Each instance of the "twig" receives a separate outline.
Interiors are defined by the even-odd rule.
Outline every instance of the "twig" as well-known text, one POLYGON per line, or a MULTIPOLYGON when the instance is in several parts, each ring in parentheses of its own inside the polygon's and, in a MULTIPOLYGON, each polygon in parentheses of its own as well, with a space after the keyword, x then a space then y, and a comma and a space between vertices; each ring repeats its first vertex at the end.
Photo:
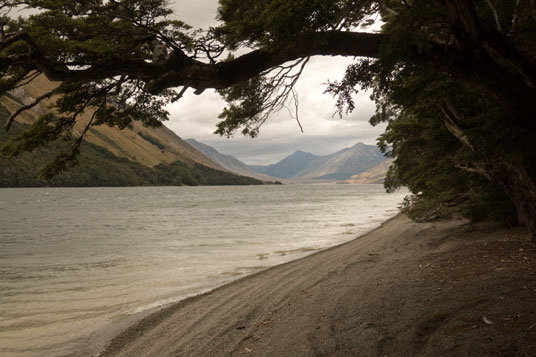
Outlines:
POLYGON ((40 75, 43 73, 40 71, 36 71, 24 77, 18 84, 11 88, 11 90, 13 90, 24 86, 30 83, 31 82, 40 75))
POLYGON ((178 100, 183 97, 184 94, 189 87, 188 85, 185 85, 177 96, 173 97, 171 100, 172 103, 176 102, 178 100))
POLYGON ((520 0, 516 0, 516 6, 515 4, 514 12, 512 16, 512 25, 510 31, 510 33, 512 33, 519 22, 520 18, 519 14, 518 16, 518 11, 520 3, 520 0))
POLYGON ((74 155, 79 149, 84 138, 86 134, 94 120, 98 112, 105 106, 106 102, 106 98, 105 97, 102 103, 93 113, 88 123, 82 132, 79 138, 77 139, 75 143, 71 148, 71 152, 70 156, 74 155))
POLYGON ((502 29, 497 11, 490 0, 486 0, 487 3, 492 12, 495 19, 497 30, 502 33, 502 29))
POLYGON ((8 119, 6 124, 5 125, 5 130, 8 132, 14 120, 17 116, 23 112, 32 108, 39 104, 42 100, 50 97, 58 90, 56 89, 55 89, 42 95, 38 97, 31 103, 27 105, 25 105, 16 110, 8 119))
POLYGON ((297 93, 293 87, 292 89, 293 97, 295 105, 295 112, 296 114, 295 119, 297 122, 299 126, 302 133, 304 133, 304 131, 299 119, 298 112, 299 103, 299 99, 297 93))

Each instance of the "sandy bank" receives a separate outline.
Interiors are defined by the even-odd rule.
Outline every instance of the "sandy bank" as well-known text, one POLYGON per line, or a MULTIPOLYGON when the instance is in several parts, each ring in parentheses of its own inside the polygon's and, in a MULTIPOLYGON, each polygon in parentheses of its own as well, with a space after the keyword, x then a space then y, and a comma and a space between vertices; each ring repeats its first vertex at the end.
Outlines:
POLYGON ((399 215, 375 230, 350 242, 293 262, 274 267, 201 295, 170 306, 145 318, 116 337, 101 356, 359 356, 462 355, 493 356, 497 355, 528 356, 536 351, 536 249, 529 243, 527 234, 521 229, 505 230, 468 226, 459 220, 419 224, 399 215))

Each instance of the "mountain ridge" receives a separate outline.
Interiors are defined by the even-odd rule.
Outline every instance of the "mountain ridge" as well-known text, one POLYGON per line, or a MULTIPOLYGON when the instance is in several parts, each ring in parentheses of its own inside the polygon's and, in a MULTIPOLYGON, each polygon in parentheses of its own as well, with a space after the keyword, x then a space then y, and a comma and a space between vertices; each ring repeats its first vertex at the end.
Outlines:
POLYGON ((364 172, 352 176, 348 179, 344 181, 345 183, 356 184, 383 184, 388 171, 394 160, 391 158, 389 158, 384 161, 378 165, 371 168, 364 172))
MULTIPOLYGON (((58 140, 45 147, 26 153, 14 158, 0 158, 0 187, 63 186, 61 187, 88 186, 204 185, 261 184, 261 181, 248 177, 241 177, 225 169, 184 141, 172 131, 164 125, 156 128, 146 127, 135 120, 130 126, 122 130, 104 125, 90 126, 85 136, 79 158, 79 165, 55 176, 50 181, 40 177, 40 170, 60 153, 62 146, 68 145, 67 140, 58 140)), ((8 117, 23 106, 34 102, 37 97, 54 89, 59 83, 49 81, 43 76, 39 76, 26 86, 17 89, 0 98, 0 123, 5 123, 8 117)), ((14 136, 25 130, 42 115, 48 113, 57 114, 50 106, 52 100, 46 100, 21 113, 15 120, 9 133, 3 132, 0 136, 0 146, 14 136)), ((73 137, 79 137, 88 124, 94 111, 90 110, 80 114, 72 130, 73 137)))
POLYGON ((385 159, 377 147, 359 142, 352 147, 343 149, 331 154, 320 156, 299 150, 274 164, 264 166, 262 165, 249 165, 248 167, 254 171, 268 173, 272 176, 279 178, 302 181, 324 181, 345 180, 354 175, 359 174, 381 163, 385 159))
POLYGON ((231 172, 265 181, 272 181, 277 180, 277 178, 252 170, 244 163, 231 155, 222 154, 214 148, 206 144, 199 142, 192 138, 184 140, 187 143, 216 163, 225 169, 231 172))
MULTIPOLYGON (((86 141, 105 148, 118 157, 122 157, 149 167, 153 167, 159 164, 180 161, 190 166, 196 163, 219 170, 225 169, 188 144, 172 131, 164 125, 157 128, 145 127, 135 120, 130 127, 122 130, 104 125, 92 126, 85 137, 86 141)), ((60 83, 50 81, 41 75, 25 86, 16 90, 9 96, 2 97, 0 103, 13 113, 24 104, 32 103, 35 98, 57 87, 60 83)), ((22 124, 30 124, 41 115, 51 111, 47 107, 53 102, 49 100, 44 100, 30 110, 24 112, 15 119, 22 124)), ((80 134, 88 123, 93 112, 88 110, 80 115, 73 129, 74 133, 80 134)))
POLYGON ((247 176, 271 181, 278 180, 289 183, 334 182, 348 180, 353 176, 364 172, 382 163, 386 159, 377 147, 359 142, 348 148, 344 148, 333 153, 321 156, 301 150, 296 150, 291 154, 276 163, 265 165, 248 165, 231 155, 223 154, 207 144, 201 143, 192 138, 185 141, 202 152, 212 160, 232 172, 247 176))

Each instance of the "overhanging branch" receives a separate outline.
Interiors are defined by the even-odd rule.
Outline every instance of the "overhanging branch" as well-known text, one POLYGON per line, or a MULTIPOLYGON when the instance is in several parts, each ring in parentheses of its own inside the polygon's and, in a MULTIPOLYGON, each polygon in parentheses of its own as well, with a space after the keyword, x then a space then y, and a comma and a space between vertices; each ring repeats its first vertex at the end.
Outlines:
POLYGON ((253 51, 230 61, 209 64, 190 59, 179 53, 171 57, 165 66, 170 69, 149 82, 146 89, 152 93, 157 93, 164 89, 188 84, 191 88, 200 89, 222 89, 251 78, 264 71, 287 62, 302 58, 319 55, 332 56, 378 57, 381 46, 388 36, 380 34, 333 31, 302 34, 296 41, 296 45, 292 48, 278 49, 261 49, 253 51))
POLYGON ((0 44, 0 48, 4 48, 16 39, 24 41, 28 47, 28 53, 15 58, 0 58, 2 65, 23 65, 28 71, 39 70, 45 74, 49 80, 75 83, 97 81, 123 75, 146 81, 146 90, 155 95, 166 89, 181 86, 187 86, 199 91, 211 88, 220 89, 242 82, 276 66, 298 59, 317 55, 334 56, 377 57, 382 44, 388 36, 380 34, 336 31, 304 33, 298 36, 293 47, 258 49, 229 61, 206 63, 190 57, 181 50, 176 49, 161 63, 152 63, 141 59, 120 57, 111 57, 104 62, 88 64, 85 68, 72 68, 45 57, 27 34, 18 34, 0 44))

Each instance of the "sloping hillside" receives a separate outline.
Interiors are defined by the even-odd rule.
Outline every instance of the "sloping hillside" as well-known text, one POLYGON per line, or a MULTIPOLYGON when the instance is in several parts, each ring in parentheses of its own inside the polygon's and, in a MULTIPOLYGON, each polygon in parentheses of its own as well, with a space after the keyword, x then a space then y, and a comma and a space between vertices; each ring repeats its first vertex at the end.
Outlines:
MULTIPOLYGON (((88 142, 84 143, 84 147, 80 154, 78 165, 47 180, 40 177, 41 171, 47 163, 51 162, 61 149, 71 145, 70 141, 59 140, 36 149, 31 152, 26 152, 13 158, 7 158, 0 156, 0 187, 81 187, 110 186, 152 186, 236 185, 263 184, 258 180, 207 167, 197 163, 190 166, 180 161, 159 164, 152 168, 130 160, 126 158, 117 157, 107 149, 88 142)), ((10 135, 16 135, 28 129, 27 125, 16 122, 12 125, 9 135, 5 130, 0 130, 0 146, 8 140, 10 135)), ((0 105, 0 127, 4 126, 10 114, 6 108, 0 105)))
MULTIPOLYGON (((163 163, 171 163, 177 161, 181 161, 191 166, 197 163, 220 170, 225 170, 221 166, 215 163, 185 142, 173 132, 164 126, 157 128, 147 128, 135 121, 131 128, 121 130, 104 125, 92 127, 87 134, 86 140, 98 146, 104 147, 118 157, 123 157, 150 167, 163 163)), ((52 89, 58 84, 48 81, 44 76, 40 76, 28 85, 15 91, 12 98, 2 97, 1 102, 11 113, 22 105, 18 101, 27 104, 32 102, 34 98, 52 89)), ((33 121, 36 117, 49 111, 48 106, 50 102, 43 102, 17 118, 20 123, 27 124, 33 121)), ((92 112, 89 111, 81 115, 73 130, 81 132, 88 122, 92 112)))
POLYGON ((347 150, 343 150, 336 154, 330 157, 320 165, 300 174, 299 178, 310 178, 318 180, 324 180, 328 179, 343 180, 349 178, 353 175, 358 174, 367 170, 372 167, 377 165, 385 159, 383 155, 375 145, 367 145, 363 143, 358 143, 347 150))
POLYGON ((187 139, 186 142, 196 149, 204 154, 210 159, 224 168, 229 171, 241 175, 251 177, 262 180, 267 181, 276 181, 277 178, 264 174, 256 172, 252 170, 244 163, 231 155, 226 155, 221 153, 212 147, 203 143, 198 142, 194 139, 187 139))
POLYGON ((364 172, 353 176, 349 179, 345 180, 345 182, 355 184, 382 184, 384 181, 388 170, 393 161, 392 159, 387 159, 376 166, 371 168, 364 172))

